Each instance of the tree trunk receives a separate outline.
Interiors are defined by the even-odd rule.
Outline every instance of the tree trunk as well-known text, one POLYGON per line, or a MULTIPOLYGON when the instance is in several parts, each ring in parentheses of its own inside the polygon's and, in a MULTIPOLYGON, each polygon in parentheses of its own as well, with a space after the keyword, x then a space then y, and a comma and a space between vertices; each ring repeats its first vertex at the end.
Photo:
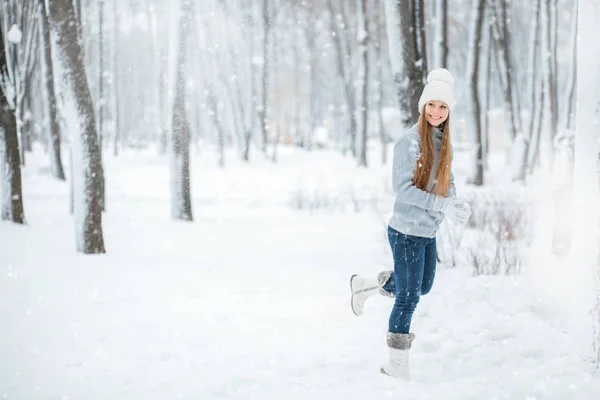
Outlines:
POLYGON ((419 60, 416 67, 421 69, 423 82, 426 82, 428 72, 427 51, 426 26, 425 23, 425 7, 424 0, 412 0, 411 9, 413 14, 413 18, 416 24, 415 31, 415 46, 417 50, 417 60, 419 60))
POLYGON ((485 0, 473 0, 469 45, 469 53, 467 63, 467 80, 469 89, 470 105, 470 131, 472 135, 473 161, 469 182, 478 186, 482 186, 484 182, 482 143, 481 110, 478 89, 480 52, 482 41, 482 29, 484 17, 484 12, 485 0))
POLYGON ((269 0, 262 0, 263 35, 263 46, 262 73, 261 88, 262 92, 261 105, 259 114, 262 137, 262 146, 261 148, 264 154, 266 154, 267 148, 269 129, 269 115, 268 111, 269 105, 268 100, 269 78, 269 59, 268 55, 271 24, 269 12, 270 13, 269 0))
POLYGON ((572 53, 566 92, 565 111, 566 109, 564 127, 553 142, 554 147, 556 152, 552 177, 553 184, 554 218, 552 244, 552 250, 554 254, 561 256, 567 255, 572 245, 572 220, 573 200, 572 196, 574 155, 572 126, 571 122, 572 118, 572 105, 575 95, 575 78, 577 66, 577 1, 574 5, 571 39, 571 45, 572 53))
MULTIPOLYGON (((102 159, 104 132, 104 111, 105 107, 104 78, 104 28, 104 2, 100 1, 98 4, 99 8, 99 58, 98 93, 98 119, 97 123, 100 158, 100 165, 102 165, 102 159)), ((105 188, 105 182, 104 169, 100 167, 100 178, 99 178, 101 187, 100 206, 102 211, 106 211, 105 188)))
POLYGON ((186 107, 186 82, 188 41, 192 20, 192 5, 191 0, 181 0, 181 7, 180 11, 177 64, 177 72, 174 103, 173 108, 173 129, 172 190, 171 194, 172 210, 172 218, 180 220, 193 221, 191 202, 190 175, 190 129, 186 107))
POLYGON ((359 51, 362 68, 358 79, 361 92, 360 98, 361 102, 360 110, 361 116, 360 145, 358 155, 358 166, 367 166, 367 139, 368 117, 368 81, 369 73, 368 52, 369 40, 367 8, 366 0, 358 0, 357 8, 359 9, 358 15, 359 22, 358 37, 359 51))
POLYGON ((512 162, 512 145, 520 129, 517 116, 514 109, 513 99, 514 95, 512 85, 512 68, 510 60, 505 16, 503 11, 505 8, 505 0, 488 0, 488 4, 493 14, 492 23, 491 23, 493 35, 497 50, 496 59, 504 96, 504 104, 505 120, 508 126, 505 145, 507 162, 512 162))
MULTIPOLYGON (((256 123, 257 116, 260 117, 260 110, 259 100, 257 94, 257 86, 255 83, 255 79, 257 71, 256 64, 252 62, 254 55, 254 39, 252 35, 246 39, 249 50, 249 59, 250 61, 248 81, 250 96, 248 107, 244 107, 244 101, 242 101, 242 90, 238 79, 236 80, 238 93, 238 105, 240 110, 247 110, 247 113, 241 111, 244 124, 244 136, 242 160, 248 162, 249 158, 251 143, 256 123)), ((254 26, 254 16, 252 12, 252 1, 250 0, 250 4, 246 4, 244 17, 247 22, 246 26, 249 31, 254 26)))
POLYGON ((433 68, 447 68, 448 60, 448 0, 436 0, 436 7, 437 16, 436 25, 436 41, 435 39, 436 47, 436 59, 433 64, 433 68))
MULTIPOLYGON (((340 10, 339 15, 342 21, 338 23, 335 10, 333 4, 333 0, 328 0, 328 4, 330 15, 330 26, 333 38, 333 42, 336 52, 336 62, 337 74, 342 80, 342 89, 346 107, 346 111, 349 135, 343 148, 343 153, 349 148, 353 156, 357 156, 356 147, 357 130, 356 109, 356 98, 354 90, 354 83, 352 75, 352 68, 348 65, 350 62, 350 55, 345 49, 342 40, 348 25, 344 18, 343 10, 340 10), (340 25, 343 27, 344 31, 340 30, 340 25)), ((315 80, 312 76, 317 75, 316 66, 316 59, 311 64, 311 79, 315 80)), ((311 95, 316 96, 316 89, 312 89, 311 95)), ((313 50, 312 54, 314 57, 316 49, 312 45, 313 50)), ((316 102, 311 100, 311 104, 316 102)), ((314 131, 315 126, 311 127, 314 131)), ((312 134, 312 131, 308 134, 312 134)))
MULTIPOLYGON (((22 224, 26 223, 25 222, 22 193, 21 168, 19 142, 18 138, 16 117, 14 108, 11 107, 7 93, 4 92, 5 85, 0 85, 0 197, 0 219, 22 224)), ((0 37, 0 78, 9 85, 11 81, 8 75, 10 72, 5 45, 6 37, 4 33, 0 37)), ((13 85, 16 80, 12 79, 13 85)))
POLYGON ((401 114, 401 122, 404 130, 408 128, 418 121, 420 114, 417 100, 420 96, 423 89, 423 76, 422 61, 418 57, 418 50, 416 46, 415 32, 418 27, 411 5, 411 0, 385 0, 390 59, 395 80, 398 103, 401 114))
POLYGON ((566 86, 565 105, 563 121, 564 130, 565 129, 569 131, 573 129, 574 121, 574 110, 576 98, 576 92, 577 60, 577 11, 578 3, 574 2, 574 15, 571 34, 571 62, 569 66, 569 72, 566 86))
POLYGON ((539 152, 543 119, 543 109, 542 105, 546 95, 545 93, 544 80, 542 76, 538 76, 536 86, 536 99, 535 101, 538 106, 535 109, 533 125, 533 130, 530 143, 529 152, 527 157, 528 161, 528 172, 532 172, 534 168, 539 162, 539 152))
POLYGON ((217 132, 218 154, 218 163, 219 167, 225 167, 225 135, 223 127, 221 125, 218 104, 214 91, 212 84, 205 80, 205 88, 207 100, 207 104, 211 112, 209 113, 215 128, 217 132))
MULTIPOLYGON (((19 157, 19 148, 16 125, 16 119, 14 111, 10 109, 8 100, 0 88, 0 192, 1 196, 0 205, 0 219, 22 224, 25 223, 22 195, 21 168, 19 157)), ((4 70, 6 66, 4 55, 3 41, 0 38, 0 44, 2 45, 0 59, 0 68, 4 70)))
MULTIPOLYGON (((387 133, 385 129, 383 111, 384 101, 384 90, 383 86, 384 82, 383 63, 385 59, 382 52, 382 45, 384 42, 384 35, 385 33, 382 28, 382 24, 380 20, 376 20, 377 41, 374 45, 377 70, 377 100, 376 105, 378 117, 378 125, 381 150, 381 163, 385 165, 387 162, 387 133)), ((377 13, 372 13, 377 16, 378 16, 383 4, 378 1, 377 4, 377 13)))
POLYGON ((113 3, 114 20, 113 29, 114 38, 113 69, 113 77, 112 82, 114 90, 112 99, 114 111, 113 136, 113 155, 117 157, 119 150, 120 132, 122 128, 121 124, 120 101, 119 85, 117 83, 120 77, 119 60, 119 40, 120 42, 119 29, 120 19, 116 0, 113 3))
POLYGON ((51 145, 50 152, 52 172, 55 177, 60 180, 66 180, 62 161, 61 148, 61 130, 59 116, 57 110, 57 101, 54 78, 51 44, 51 37, 48 22, 48 12, 45 4, 45 0, 39 0, 39 22, 42 29, 40 37, 43 41, 40 47, 43 53, 43 58, 41 62, 43 66, 43 80, 46 90, 47 99, 45 105, 47 108, 49 137, 51 145))
POLYGON ((101 196, 100 172, 101 168, 101 158, 94 115, 94 109, 85 72, 83 54, 78 34, 79 23, 75 15, 75 11, 71 0, 56 0, 48 2, 50 25, 56 37, 56 48, 58 57, 64 64, 66 92, 72 94, 70 107, 76 112, 76 121, 69 121, 72 125, 74 155, 73 153, 75 195, 74 208, 76 231, 76 250, 87 254, 94 253, 105 253, 102 229, 101 196))
POLYGON ((293 111, 292 134, 292 142, 297 143, 302 136, 300 108, 301 102, 301 90, 300 86, 301 80, 301 67, 300 40, 301 32, 299 27, 293 26, 293 33, 294 37, 293 44, 293 99, 293 111))
MULTIPOLYGON (((489 23, 485 29, 486 39, 485 52, 486 50, 485 59, 485 69, 484 67, 485 74, 484 83, 485 81, 484 92, 485 93, 484 100, 485 104, 483 108, 484 112, 482 120, 482 159, 484 172, 488 169, 489 141, 490 136, 489 131, 490 124, 489 121, 489 113, 491 102, 492 82, 491 82, 493 66, 492 60, 493 42, 491 27, 489 23)), ((483 19, 489 19, 490 15, 489 10, 486 10, 486 14, 483 19)))
POLYGON ((528 92, 527 95, 529 102, 529 125, 527 131, 522 130, 516 140, 516 156, 514 166, 513 181, 525 181, 528 169, 528 158, 533 137, 534 123, 537 107, 542 106, 536 102, 538 99, 536 93, 536 71, 537 57, 540 47, 539 37, 540 15, 540 4, 541 0, 535 0, 532 4, 533 8, 533 13, 530 27, 529 36, 528 68, 527 73, 528 82, 527 87, 528 92))
POLYGON ((542 130, 542 135, 540 142, 540 165, 549 172, 553 169, 554 157, 553 141, 556 136, 558 123, 557 97, 557 93, 555 85, 555 74, 552 55, 552 45, 551 11, 550 0, 542 0, 541 14, 542 48, 542 71, 545 90, 544 119, 548 124, 548 129, 542 130))
POLYGON ((16 111, 18 136, 20 139, 19 150, 20 148, 20 157, 21 165, 24 166, 26 165, 26 152, 29 146, 28 141, 28 133, 26 129, 26 123, 27 107, 26 103, 27 93, 25 92, 29 91, 30 86, 31 82, 24 82, 20 87, 20 91, 17 97, 17 106, 16 111))

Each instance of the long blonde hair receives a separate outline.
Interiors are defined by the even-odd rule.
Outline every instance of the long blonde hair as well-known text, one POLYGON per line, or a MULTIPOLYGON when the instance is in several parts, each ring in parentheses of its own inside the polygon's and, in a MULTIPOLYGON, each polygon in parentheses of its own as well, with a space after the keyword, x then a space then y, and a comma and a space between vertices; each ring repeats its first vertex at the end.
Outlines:
MULTIPOLYGON (((433 138, 433 127, 424 116, 425 114, 425 106, 419 121, 420 150, 421 154, 414 171, 413 180, 413 184, 421 190, 427 191, 430 176, 434 161, 435 153, 433 138)), ((447 119, 443 124, 442 133, 443 131, 440 153, 440 158, 437 170, 435 173, 435 184, 431 191, 435 190, 435 194, 446 198, 450 187, 450 175, 452 159, 450 140, 450 115, 447 119)))

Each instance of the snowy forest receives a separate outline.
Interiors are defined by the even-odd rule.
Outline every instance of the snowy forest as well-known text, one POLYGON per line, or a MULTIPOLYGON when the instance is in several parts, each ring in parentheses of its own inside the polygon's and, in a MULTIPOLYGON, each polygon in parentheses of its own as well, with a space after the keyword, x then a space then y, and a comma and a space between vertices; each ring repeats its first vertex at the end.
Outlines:
POLYGON ((600 0, 1 0, 0 7, 0 394, 9 399, 87 398, 358 399, 375 395, 417 399, 600 399, 600 47, 597 42, 600 0), (457 104, 452 114, 453 167, 458 195, 470 201, 472 214, 465 227, 444 220, 437 238, 438 273, 433 292, 422 299, 416 317, 413 383, 401 385, 377 373, 391 301, 381 298, 368 302, 365 316, 356 318, 348 308, 348 279, 352 273, 372 274, 393 264, 385 230, 393 202, 391 164, 395 139, 419 119, 418 101, 430 69, 447 68, 454 75, 457 104))

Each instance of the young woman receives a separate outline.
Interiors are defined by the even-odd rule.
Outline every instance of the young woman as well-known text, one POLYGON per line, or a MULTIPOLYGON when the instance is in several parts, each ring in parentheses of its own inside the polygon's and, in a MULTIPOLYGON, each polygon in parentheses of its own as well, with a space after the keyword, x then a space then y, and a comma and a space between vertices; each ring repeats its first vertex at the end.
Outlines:
POLYGON ((453 78, 450 72, 445 69, 438 69, 430 72, 418 105, 421 115, 417 123, 402 134, 395 143, 394 150, 392 178, 395 197, 393 214, 388 223, 388 237, 393 256, 394 270, 381 272, 376 279, 368 280, 353 274, 351 281, 352 297, 351 304, 355 315, 361 315, 367 298, 378 292, 395 298, 388 325, 387 341, 390 357, 388 362, 381 368, 381 372, 393 377, 409 379, 408 353, 415 336, 410 330, 411 320, 421 295, 427 294, 432 289, 436 268, 436 233, 442 220, 447 217, 458 223, 466 223, 470 215, 470 207, 464 200, 456 198, 453 174, 451 170, 452 152, 450 137, 450 111, 454 107, 453 78))

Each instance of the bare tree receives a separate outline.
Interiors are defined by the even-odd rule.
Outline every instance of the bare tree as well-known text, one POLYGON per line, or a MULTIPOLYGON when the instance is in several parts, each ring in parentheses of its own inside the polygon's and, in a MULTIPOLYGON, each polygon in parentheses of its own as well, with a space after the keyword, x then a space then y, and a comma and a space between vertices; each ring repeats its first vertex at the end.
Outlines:
MULTIPOLYGON (((493 74, 493 65, 492 61, 493 43, 491 28, 489 22, 483 33, 485 37, 484 46, 485 55, 482 59, 484 64, 479 68, 485 72, 485 75, 483 79, 483 87, 484 97, 483 96, 484 105, 482 108, 483 112, 483 116, 481 120, 482 124, 482 160, 484 172, 488 166, 489 144, 489 129, 490 125, 489 120, 489 112, 491 105, 491 100, 493 88, 493 82, 491 81, 493 74)), ((486 9, 484 20, 489 19, 490 11, 486 9)))
POLYGON ((39 0, 38 4, 39 10, 39 21, 42 44, 40 47, 43 55, 41 64, 43 67, 43 79, 46 91, 47 100, 45 104, 47 109, 49 138, 51 145, 50 152, 52 172, 55 177, 60 180, 65 180, 64 168, 63 168, 61 152, 61 129, 59 115, 57 108, 57 99, 54 78, 54 68, 52 59, 51 40, 50 30, 48 22, 48 12, 46 8, 45 0, 39 0))
POLYGON ((376 83, 377 90, 376 103, 376 107, 378 118, 378 122, 377 126, 379 131, 379 135, 381 150, 381 160, 382 164, 386 164, 387 160, 387 141, 388 131, 386 133, 383 114, 384 100, 384 71, 383 64, 388 59, 384 55, 383 46, 385 39, 384 23, 383 19, 380 15, 384 16, 382 1, 377 1, 377 5, 371 14, 374 18, 375 27, 373 28, 374 34, 376 40, 372 41, 374 52, 376 68, 376 83))
POLYGON ((564 129, 569 130, 573 129, 574 121, 574 109, 576 97, 577 73, 577 17, 578 2, 574 2, 573 6, 574 10, 573 14, 574 16, 573 20, 570 41, 571 39, 571 55, 569 69, 565 93, 563 125, 564 129))
MULTIPOLYGON (((318 30, 313 21, 313 14, 316 14, 315 6, 315 2, 303 2, 304 12, 301 20, 304 27, 304 31, 306 39, 306 50, 308 54, 308 62, 305 68, 308 72, 308 81, 307 112, 308 116, 307 120, 306 129, 303 136, 300 141, 302 145, 309 149, 311 148, 312 137, 318 122, 317 91, 317 77, 318 73, 317 69, 319 54, 319 48, 317 40, 318 30)), ((335 66, 339 69, 338 61, 335 66)), ((328 2, 333 0, 327 0, 328 2)))
POLYGON ((104 130, 105 110, 105 77, 104 54, 104 6, 105 0, 98 0, 99 14, 98 28, 99 26, 98 42, 99 46, 98 51, 99 57, 98 64, 99 68, 98 75, 98 81, 97 116, 97 131, 99 144, 100 154, 99 153, 101 167, 99 171, 101 189, 100 206, 102 211, 106 211, 105 188, 105 181, 104 170, 102 162, 103 142, 105 134, 104 130))
POLYGON ((55 36, 56 52, 58 60, 63 63, 65 91, 69 106, 75 113, 77 117, 75 121, 68 121, 73 139, 73 177, 75 193, 74 209, 76 232, 76 250, 87 254, 94 253, 105 253, 105 249, 102 230, 101 195, 101 159, 92 100, 85 72, 82 47, 78 34, 79 25, 72 0, 54 0, 48 2, 48 7, 50 26, 55 36))
POLYGON ((38 20, 37 16, 38 8, 34 0, 4 0, 2 4, 2 24, 3 34, 7 37, 9 30, 21 37, 7 45, 5 49, 9 55, 7 59, 7 68, 13 81, 18 136, 20 141, 20 162, 25 165, 25 151, 30 148, 29 140, 30 132, 26 132, 26 116, 28 115, 27 100, 32 89, 32 78, 36 61, 38 38, 38 20))
POLYGON ((572 245, 573 217, 573 211, 574 200, 572 196, 573 182, 574 144, 573 109, 575 98, 575 85, 577 69, 577 13, 578 5, 575 1, 573 13, 571 36, 571 49, 572 53, 566 89, 565 104, 564 126, 553 141, 555 156, 553 167, 553 180, 554 220, 553 226, 552 249, 553 253, 562 256, 568 254, 572 245))
POLYGON ((301 85, 300 87, 301 79, 301 43, 302 33, 298 25, 299 24, 293 24, 293 46, 293 85, 294 93, 292 101, 293 101, 293 112, 292 133, 292 137, 296 140, 302 135, 301 124, 300 122, 301 118, 300 114, 301 98, 300 100, 301 92, 301 85))
POLYGON ((515 112, 514 99, 515 96, 512 84, 513 80, 513 71, 510 56, 509 38, 507 24, 507 0, 487 0, 488 4, 492 12, 491 25, 494 39, 497 51, 497 61, 499 74, 504 96, 504 110, 508 126, 506 138, 507 143, 506 147, 507 161, 511 160, 511 150, 512 144, 521 128, 519 113, 515 112))
POLYGON ((421 69, 423 82, 426 82, 428 72, 427 51, 427 40, 425 18, 425 0, 411 0, 410 9, 413 15, 415 24, 416 24, 414 29, 415 35, 417 54, 417 60, 419 60, 417 67, 421 69))
POLYGON ((186 83, 188 43, 191 27, 193 9, 191 0, 181 0, 179 26, 179 32, 177 56, 177 73, 175 87, 175 98, 173 106, 172 141, 173 150, 172 169, 172 187, 171 192, 172 218, 182 220, 193 221, 191 202, 190 175, 190 129, 186 107, 186 83))
POLYGON ((557 94, 555 77, 556 73, 556 64, 551 53, 555 52, 554 43, 553 22, 551 0, 541 0, 541 22, 542 56, 541 61, 544 90, 544 120, 548 121, 549 125, 549 129, 543 130, 540 142, 540 160, 542 165, 552 169, 554 159, 553 142, 557 134, 558 120, 558 115, 557 94))
POLYGON ((448 0, 436 0, 436 13, 437 17, 435 27, 435 53, 434 51, 435 58, 433 68, 447 68, 448 60, 448 0))
POLYGON ((419 58, 420 52, 417 46, 416 33, 419 27, 414 7, 413 0, 385 0, 390 59, 396 85, 397 98, 401 114, 402 128, 408 128, 418 120, 420 114, 418 108, 417 101, 423 89, 423 79, 425 72, 423 65, 423 60, 419 58))
POLYGON ((478 90, 480 52, 482 41, 482 30, 485 11, 485 0, 473 0, 471 22, 469 38, 469 51, 467 63, 467 79, 469 90, 469 100, 470 108, 469 113, 470 131, 472 136, 473 160, 471 175, 469 179, 470 183, 480 186, 483 185, 484 180, 482 142, 481 109, 478 90))
MULTIPOLYGON (((244 98, 244 92, 238 78, 236 81, 236 85, 238 103, 238 107, 243 124, 244 137, 242 159, 247 162, 249 161, 250 146, 257 119, 260 118, 260 107, 257 92, 257 88, 254 82, 257 72, 255 62, 253 62, 254 52, 254 39, 250 31, 254 26, 255 20, 252 11, 252 1, 248 4, 244 4, 244 26, 246 30, 245 43, 248 47, 249 73, 247 80, 249 87, 249 98, 245 105, 244 98)), ((231 62, 238 66, 235 56, 231 56, 231 62)))
MULTIPOLYGON (((119 145, 121 124, 121 120, 119 94, 117 82, 120 76, 119 49, 120 36, 119 31, 120 18, 117 6, 117 2, 113 0, 113 13, 114 17, 113 30, 113 52, 112 56, 113 60, 112 67, 112 77, 111 84, 112 94, 111 98, 113 113, 113 133, 112 137, 113 155, 117 156, 119 151, 119 145)), ((163 140, 163 132, 164 134, 164 142, 160 143, 166 147, 166 131, 165 124, 161 119, 161 140, 163 140)), ((159 107, 159 111, 164 119, 164 110, 159 107)), ((164 97, 160 97, 159 101, 161 101, 167 97, 163 94, 164 97)))
POLYGON ((262 135, 262 150, 266 155, 269 131, 268 121, 269 115, 269 96, 269 42, 271 31, 271 27, 270 0, 262 0, 263 39, 262 44, 263 48, 261 90, 261 104, 259 110, 259 117, 262 135))
POLYGON ((11 97, 6 94, 14 91, 13 84, 9 77, 9 71, 5 49, 5 42, 7 39, 5 32, 0 32, 0 77, 0 193, 1 197, 0 202, 0 219, 22 224, 25 223, 22 194, 21 170, 16 118, 14 107, 14 102, 9 101, 11 97))
POLYGON ((369 63, 368 58, 369 36, 369 31, 367 9, 367 0, 358 0, 359 17, 358 39, 360 59, 362 64, 358 81, 361 92, 360 97, 361 102, 360 109, 361 118, 360 141, 360 145, 358 153, 358 165, 367 167, 367 139, 368 117, 368 89, 369 63))
POLYGON ((534 138, 535 121, 538 110, 539 105, 536 89, 540 89, 537 84, 538 80, 536 76, 537 70, 538 57, 540 49, 540 42, 539 38, 540 34, 540 4, 541 0, 534 0, 531 4, 533 8, 529 35, 527 67, 527 76, 528 80, 527 87, 527 98, 529 102, 529 123, 527 131, 523 130, 517 135, 515 142, 515 157, 513 181, 525 181, 529 164, 528 159, 531 147, 531 143, 534 138))
MULTIPOLYGON (((338 2, 339 8, 334 7, 333 0, 328 0, 327 4, 330 12, 330 26, 333 43, 336 51, 336 66, 337 74, 342 80, 342 88, 343 96, 345 101, 346 113, 348 117, 348 126, 349 134, 347 144, 344 148, 344 151, 349 148, 353 156, 356 156, 356 143, 357 131, 356 108, 356 91, 354 85, 354 71, 352 67, 352 56, 350 52, 349 46, 346 46, 346 37, 349 33, 349 24, 347 20, 342 2, 338 2)), ((316 71, 311 71, 312 74, 316 74, 316 71)), ((316 91, 310 94, 315 95, 316 91)))

